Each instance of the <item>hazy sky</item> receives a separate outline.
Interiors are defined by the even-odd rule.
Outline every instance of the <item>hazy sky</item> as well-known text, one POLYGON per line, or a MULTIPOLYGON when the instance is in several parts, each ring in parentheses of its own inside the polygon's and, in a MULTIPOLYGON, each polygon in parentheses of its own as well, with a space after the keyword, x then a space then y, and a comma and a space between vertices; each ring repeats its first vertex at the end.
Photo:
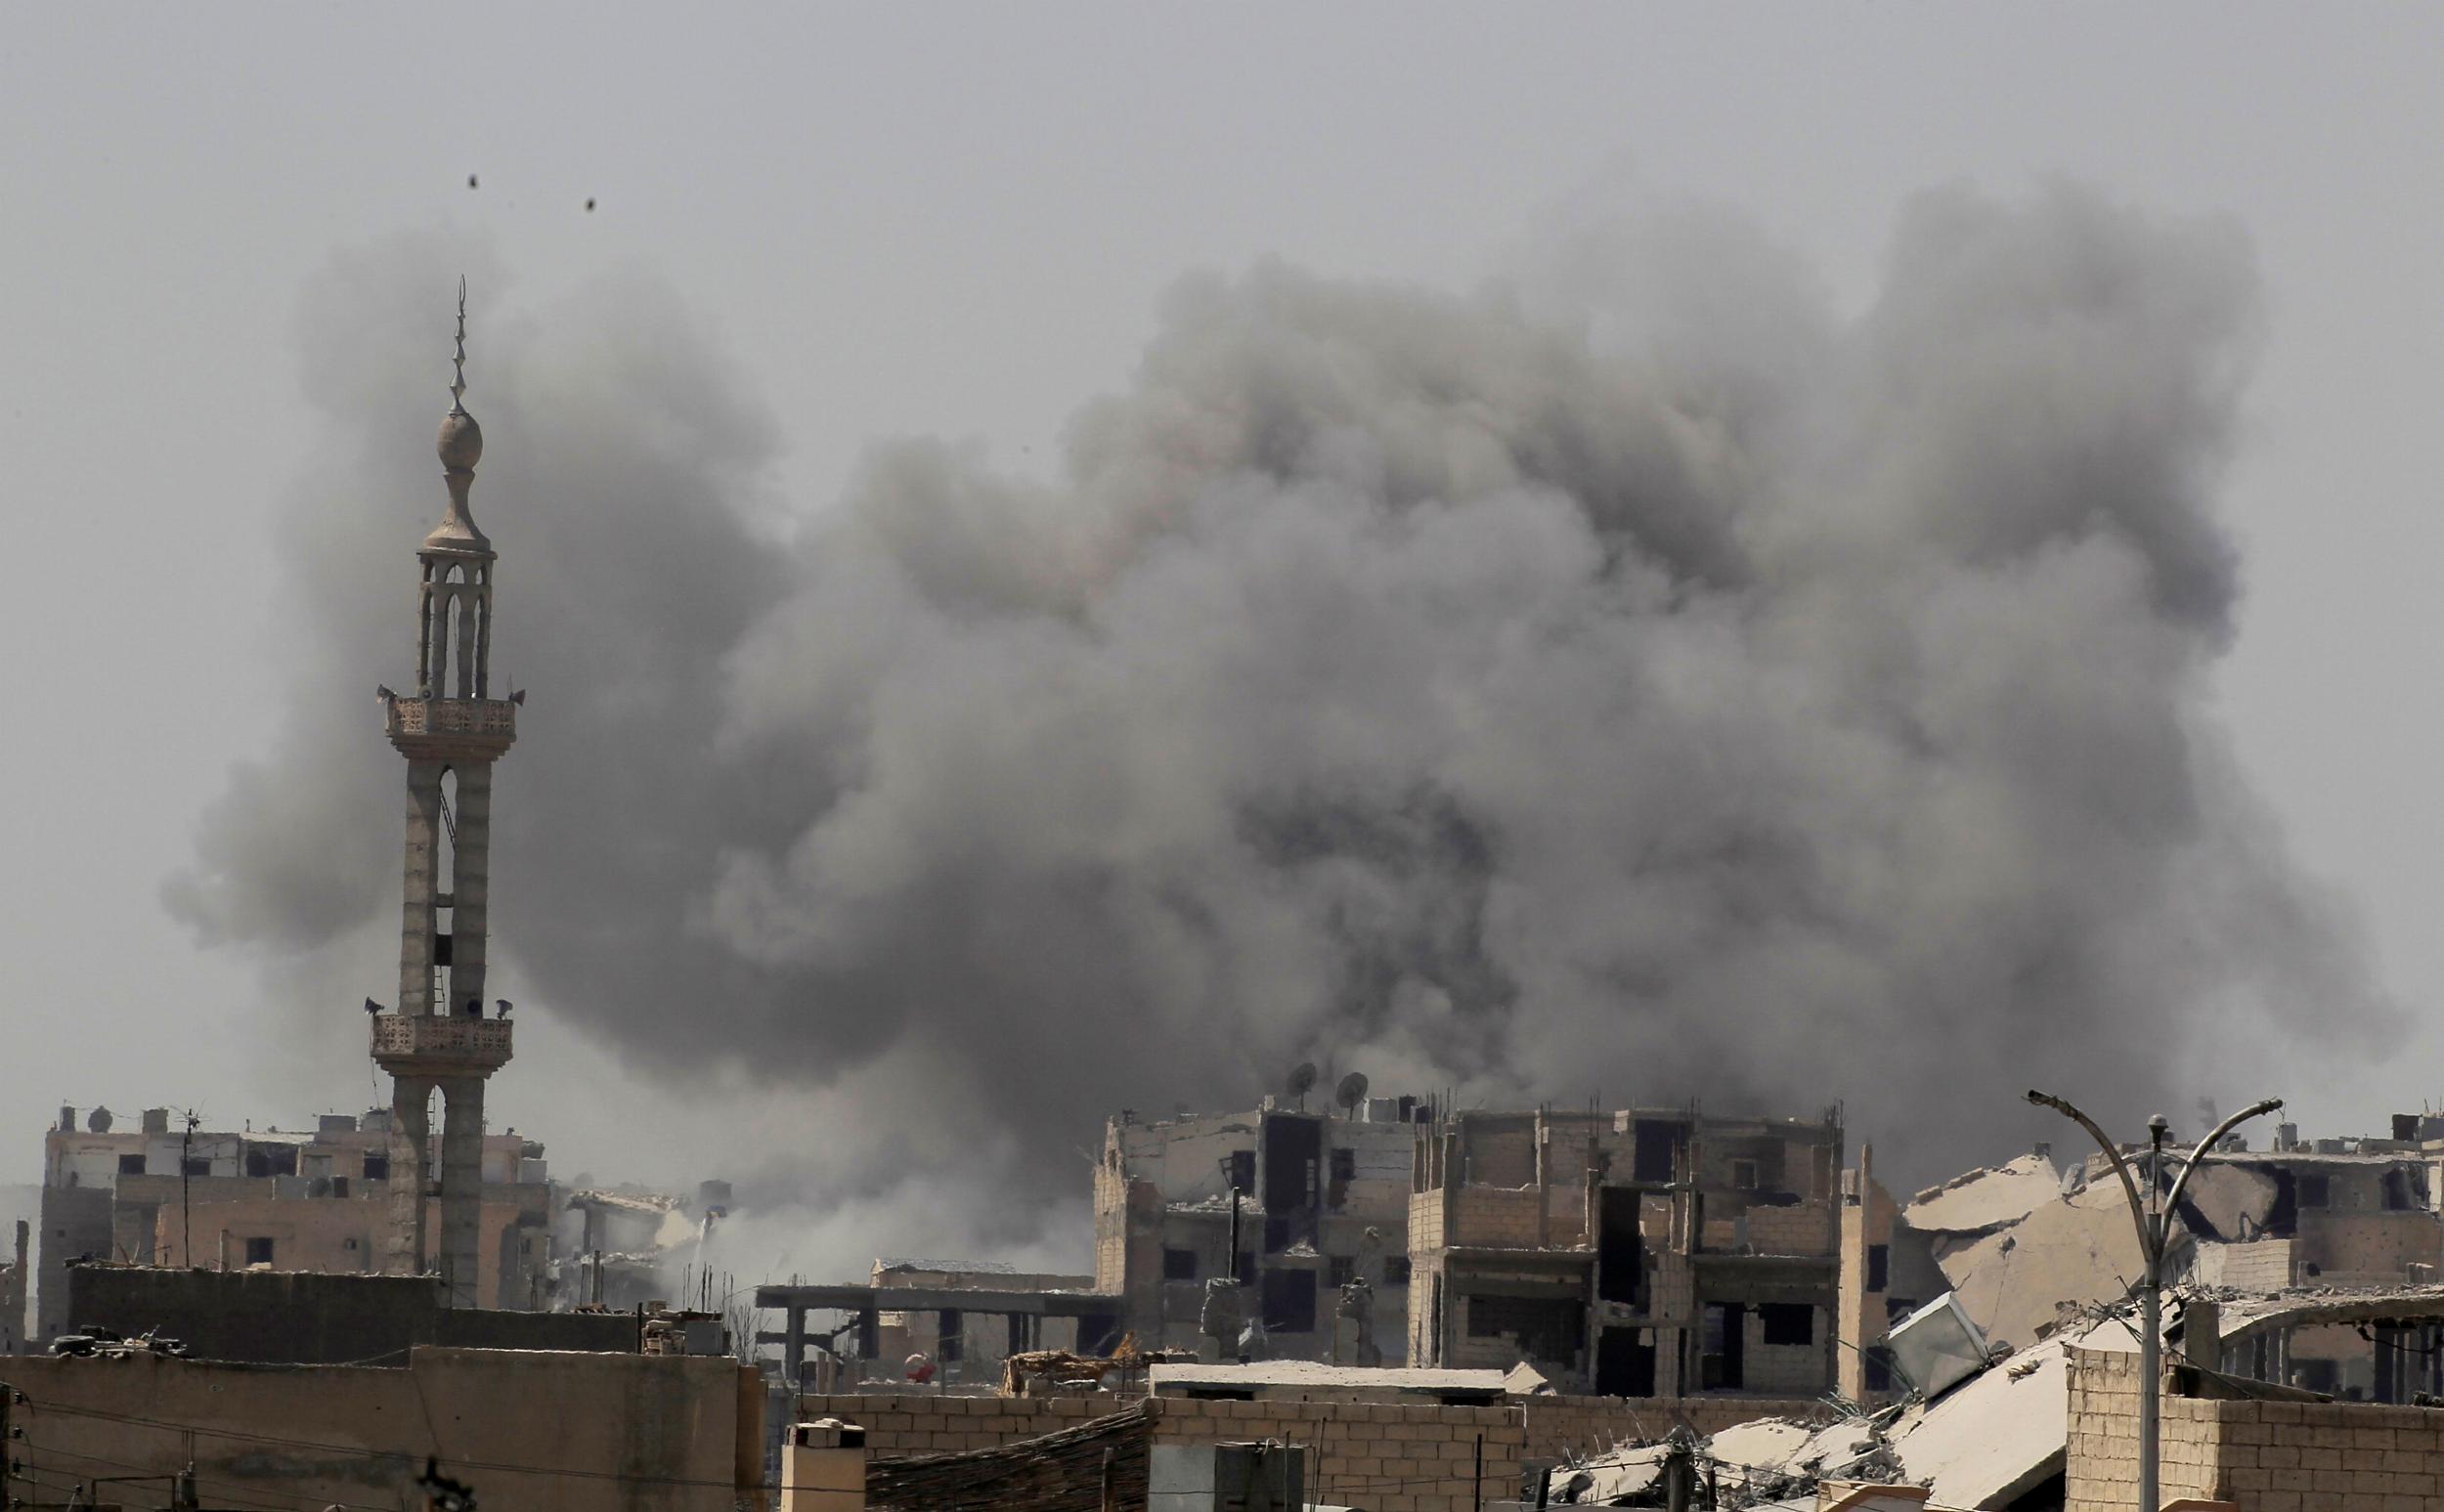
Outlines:
MULTIPOLYGON (((2231 1087, 2291 1094, 2313 1128, 2357 1132, 2443 1091, 2420 1070, 2444 1045, 2425 1023, 2444 945, 2427 919, 2444 734, 2417 672, 2435 652, 2429 566, 2444 545, 2431 443, 2444 412, 2444 97, 2432 86, 2444 17, 2433 5, 2277 6, 1004 6, 675 12, 667 7, 90 9, 18 4, 0 31, 0 410, 14 566, 0 620, 14 654, 0 753, 6 1037, 0 1040, 0 1181, 32 1179, 41 1126, 59 1104, 194 1104, 217 1120, 284 1120, 385 1100, 363 1062, 289 1053, 245 959, 197 951, 157 901, 205 803, 274 732, 273 656, 296 574, 273 528, 279 499, 352 483, 304 473, 297 326, 304 284, 336 254, 408 231, 436 234, 464 256, 434 267, 430 403, 396 423, 424 434, 446 404, 449 291, 461 264, 479 270, 469 405, 484 413, 484 321, 512 319, 583 284, 642 272, 680 290, 781 429, 775 511, 823 508, 871 440, 917 433, 974 440, 1024 471, 1082 400, 1123 383, 1175 279, 1276 255, 1324 275, 1470 288, 1564 207, 1632 183, 1724 198, 1805 251, 1847 298, 1862 297, 1902 198, 1955 179, 2009 196, 2064 173, 2154 209, 2230 213, 2253 239, 2266 294, 2266 337, 2226 504, 2246 556, 2239 641, 2217 676, 2241 756, 2303 860, 2361 917, 2378 972, 2421 1016, 2420 1043, 2350 1087, 2231 1087)), ((724 1119, 800 1142, 786 1099, 658 1094, 653 1121, 620 1115, 621 1068, 538 1012, 493 1096, 494 1116, 549 1140, 556 1168, 676 1181, 725 1159, 724 1119)), ((516 665, 517 501, 479 491, 479 512, 505 554, 499 654, 516 665)), ((365 669, 365 688, 405 671, 415 523, 399 536, 400 661, 365 669)), ((364 989, 380 997, 396 963, 369 957, 364 989)), ((514 756, 497 801, 519 801, 514 756)))

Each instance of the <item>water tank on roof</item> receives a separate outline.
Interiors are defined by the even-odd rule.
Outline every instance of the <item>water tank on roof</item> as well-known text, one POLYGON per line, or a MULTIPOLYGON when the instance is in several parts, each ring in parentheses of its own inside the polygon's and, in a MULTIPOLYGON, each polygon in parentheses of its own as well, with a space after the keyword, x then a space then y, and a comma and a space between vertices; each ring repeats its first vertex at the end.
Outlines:
POLYGON ((113 1117, 107 1107, 98 1106, 87 1116, 87 1129, 94 1134, 107 1134, 112 1126, 113 1117))
POLYGON ((357 1132, 359 1125, 356 1117, 351 1115, 326 1113, 318 1118, 318 1133, 327 1135, 357 1132))
POLYGON ((166 1108, 148 1108, 141 1113, 141 1130, 148 1135, 166 1135, 169 1131, 170 1110, 166 1108))

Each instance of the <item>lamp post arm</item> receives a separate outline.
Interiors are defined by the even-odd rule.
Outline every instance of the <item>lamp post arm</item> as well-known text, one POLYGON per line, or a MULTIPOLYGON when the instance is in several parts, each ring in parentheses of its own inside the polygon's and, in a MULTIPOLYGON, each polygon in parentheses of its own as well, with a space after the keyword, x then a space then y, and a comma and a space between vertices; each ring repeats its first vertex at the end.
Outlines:
POLYGON ((2141 1201, 2133 1176, 2114 1144, 2094 1121, 2066 1100, 2031 1089, 2026 1095, 2031 1103, 2049 1107, 2073 1120, 2088 1133, 2111 1162, 2124 1189, 2138 1236, 2142 1261, 2153 1267, 2157 1251, 2150 1232, 2145 1205, 2141 1201))
POLYGON ((2176 1208, 2188 1182, 2205 1157, 2234 1127, 2248 1119, 2280 1109, 2284 1105, 2282 1099, 2267 1099, 2259 1102, 2226 1118, 2203 1139, 2171 1187, 2165 1204, 2167 1213, 2176 1208))

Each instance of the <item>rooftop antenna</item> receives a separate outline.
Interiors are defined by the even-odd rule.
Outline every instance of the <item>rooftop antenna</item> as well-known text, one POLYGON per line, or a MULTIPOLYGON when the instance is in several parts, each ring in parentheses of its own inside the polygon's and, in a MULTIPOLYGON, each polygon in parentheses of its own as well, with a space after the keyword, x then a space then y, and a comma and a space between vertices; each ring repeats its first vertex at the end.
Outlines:
POLYGON ((1318 1069, 1312 1061, 1301 1061, 1289 1074, 1286 1087, 1287 1095, 1295 1102, 1300 1111, 1303 1111, 1303 1099, 1307 1092, 1312 1089, 1318 1079, 1318 1069))

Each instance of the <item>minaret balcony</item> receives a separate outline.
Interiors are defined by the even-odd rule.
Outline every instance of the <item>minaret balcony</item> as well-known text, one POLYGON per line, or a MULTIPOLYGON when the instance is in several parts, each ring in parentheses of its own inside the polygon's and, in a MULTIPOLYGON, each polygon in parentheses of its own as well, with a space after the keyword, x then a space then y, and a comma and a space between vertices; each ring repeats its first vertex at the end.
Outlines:
POLYGON ((493 759, 505 753, 514 742, 516 706, 512 700, 393 697, 387 700, 386 731, 394 747, 411 757, 442 759, 493 759))
POLYGON ((384 1070, 396 1075, 486 1075, 507 1061, 512 1056, 512 1024, 504 1019, 408 1014, 384 1014, 371 1015, 371 1055, 384 1070))

